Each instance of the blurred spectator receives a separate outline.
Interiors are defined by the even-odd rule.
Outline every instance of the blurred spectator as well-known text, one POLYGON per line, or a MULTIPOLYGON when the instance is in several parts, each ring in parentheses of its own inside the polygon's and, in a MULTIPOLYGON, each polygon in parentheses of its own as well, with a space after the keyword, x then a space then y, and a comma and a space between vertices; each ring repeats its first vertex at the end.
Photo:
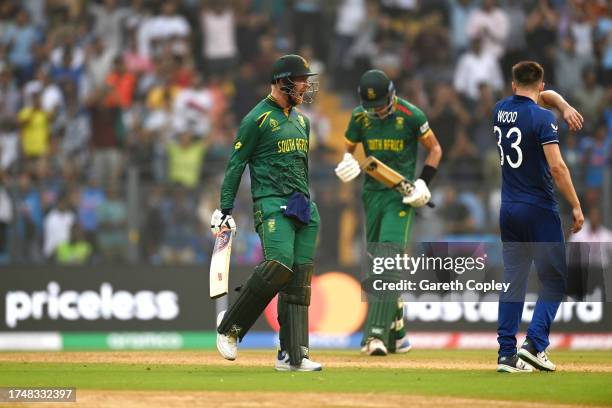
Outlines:
POLYGON ((66 104, 66 108, 59 116, 56 122, 56 126, 61 137, 61 142, 60 153, 62 160, 75 166, 82 172, 86 167, 89 155, 88 148, 90 135, 91 131, 90 126, 89 117, 85 108, 79 101, 76 89, 71 86, 65 86, 66 104))
POLYGON ((594 54, 593 44, 594 36, 594 27, 591 21, 590 22, 585 11, 576 6, 572 7, 570 1, 570 5, 572 13, 569 34, 575 38, 576 42, 575 46, 577 55, 589 59, 594 59, 594 54))
POLYGON ((154 172, 155 144, 153 137, 153 133, 145 130, 140 122, 136 122, 131 131, 127 141, 127 145, 129 160, 129 166, 138 171, 139 179, 144 182, 148 182, 154 180, 155 178, 154 172))
POLYGON ((4 65, 3 66, 0 61, 0 122, 10 121, 14 121, 14 118, 17 114, 21 105, 21 97, 20 92, 15 82, 8 66, 4 65))
POLYGON ((0 173, 10 171, 15 167, 19 157, 19 136, 15 121, 8 118, 0 118, 0 173))
POLYGON ((44 233, 43 254, 48 259, 54 258, 57 247, 63 243, 69 241, 70 237, 70 233, 73 223, 75 223, 75 214, 69 207, 67 194, 63 193, 58 198, 56 205, 44 218, 44 233))
POLYGON ((98 37, 92 43, 87 50, 86 64, 87 92, 92 92, 102 86, 103 86, 108 75, 112 68, 113 61, 115 56, 115 51, 105 45, 103 39, 98 37))
POLYGON ((607 272, 612 259, 612 230, 603 226, 603 218, 600 206, 594 206, 588 211, 588 215, 581 230, 577 233, 571 235, 570 242, 580 242, 589 243, 589 273, 594 272, 592 268, 601 267, 603 272, 607 272))
POLYGON ((127 70, 136 74, 150 72, 154 71, 154 64, 152 59, 148 56, 139 53, 136 35, 136 31, 131 31, 128 37, 128 41, 127 46, 123 53, 123 59, 127 70))
POLYGON ((42 67, 37 70, 35 78, 27 83, 24 88, 24 94, 26 99, 26 103, 31 103, 32 94, 39 92, 41 95, 41 103, 43 110, 52 115, 55 115, 64 105, 64 98, 60 88, 52 79, 47 68, 42 67))
POLYGON ((594 133, 594 137, 585 137, 582 141, 583 161, 586 166, 585 184, 587 188, 585 197, 587 206, 596 205, 600 202, 605 175, 605 170, 612 168, 612 140, 607 137, 607 130, 604 122, 600 122, 595 129, 594 133))
POLYGON ((9 228, 13 221, 13 205, 6 186, 8 178, 2 170, 0 170, 0 256, 5 255, 8 248, 8 240, 9 228))
POLYGON ((142 221, 141 232, 141 242, 145 260, 154 264, 161 263, 160 252, 160 248, 164 238, 164 222, 163 222, 161 206, 165 190, 160 186, 156 186, 147 194, 146 207, 142 221))
POLYGON ((172 97, 170 89, 166 88, 162 96, 162 103, 160 107, 149 110, 144 122, 144 128, 142 131, 150 134, 150 140, 154 143, 154 147, 152 161, 154 179, 159 182, 163 182, 167 179, 166 175, 167 171, 167 146, 173 134, 173 126, 174 122, 172 97))
POLYGON ((78 220, 79 224, 82 228, 86 238, 95 247, 97 247, 96 238, 96 234, 99 222, 98 219, 98 209, 105 200, 105 194, 102 188, 97 185, 94 179, 90 179, 86 185, 82 187, 80 194, 80 201, 78 204, 78 220))
POLYGON ((472 40, 470 50, 461 56, 456 67, 454 78, 454 89, 472 102, 476 102, 479 94, 479 88, 480 84, 484 83, 489 85, 494 92, 501 91, 504 85, 504 82, 500 67, 495 57, 490 53, 483 52, 481 39, 477 37, 472 40))
POLYGON ((293 3, 292 22, 294 41, 294 48, 297 50, 308 44, 314 48, 316 56, 323 56, 327 55, 327 48, 325 40, 326 32, 325 28, 326 17, 324 13, 324 8, 325 2, 322 0, 295 0, 293 3))
POLYGON ((529 58, 541 62, 548 78, 557 78, 555 71, 557 67, 555 63, 555 56, 557 40, 557 35, 559 28, 559 15, 551 5, 551 1, 547 0, 536 0, 532 6, 527 8, 529 11, 526 22, 526 37, 528 48, 529 58))
POLYGON ((444 193, 444 201, 439 211, 439 214, 443 219, 445 226, 445 231, 451 234, 463 234, 473 232, 474 221, 467 206, 459 201, 457 196, 457 192, 454 187, 448 187, 444 193))
POLYGON ((467 23, 470 16, 474 11, 476 6, 474 0, 448 0, 450 15, 450 34, 451 44, 454 56, 458 56, 466 51, 467 51, 470 42, 467 30, 467 23))
POLYGON ((222 0, 212 0, 210 8, 203 8, 201 16, 202 35, 204 39, 204 43, 203 54, 205 59, 206 69, 208 73, 217 75, 229 73, 233 69, 236 62, 237 54, 237 48, 235 36, 236 29, 235 22, 234 13, 230 5, 222 0))
POLYGON ((502 9, 497 6, 497 0, 483 0, 480 8, 476 9, 469 15, 466 28, 469 37, 472 41, 477 38, 481 40, 481 44, 483 53, 490 54, 498 60, 502 57, 505 51, 506 40, 510 31, 510 23, 507 13, 502 9))
POLYGON ((190 131, 184 131, 179 136, 178 141, 172 141, 168 146, 168 181, 179 184, 188 188, 194 188, 198 185, 206 146, 205 142, 201 139, 195 139, 190 131))
POLYGON ((271 18, 269 14, 256 9, 258 4, 250 0, 238 0, 235 9, 236 42, 238 50, 238 55, 241 67, 253 60, 257 53, 258 39, 266 29, 271 18))
POLYGON ((74 223, 71 228, 69 240, 58 245, 55 257, 57 263, 63 265, 81 265, 89 263, 90 259, 91 259, 93 250, 91 245, 85 238, 84 232, 78 223, 74 223))
POLYGON ((28 13, 24 8, 18 11, 14 23, 9 25, 1 39, 1 44, 8 52, 8 59, 11 64, 16 70, 16 77, 20 85, 31 79, 34 73, 35 52, 43 37, 39 30, 30 22, 30 18, 28 13))
POLYGON ((454 137, 454 141, 449 150, 448 155, 448 167, 454 170, 448 175, 453 184, 466 186, 481 182, 483 178, 482 169, 482 164, 480 152, 478 148, 468 137, 466 129, 459 126, 454 137))
POLYGON ((444 150, 449 149, 453 143, 454 137, 458 126, 466 126, 470 120, 470 115, 460 100, 457 94, 448 83, 440 82, 435 85, 433 95, 433 101, 430 109, 428 115, 431 127, 434 131, 441 145, 444 150))
POLYGON ((335 25, 335 33, 334 48, 330 60, 330 71, 334 76, 334 83, 338 89, 342 89, 346 88, 345 84, 346 80, 346 74, 352 64, 349 63, 350 52, 359 34, 363 32, 366 24, 366 0, 342 0, 338 8, 335 25))
POLYGON ((119 190, 117 185, 111 184, 106 190, 105 200, 98 205, 96 211, 96 217, 98 225, 97 232, 97 247, 104 261, 111 262, 117 262, 126 261, 127 257, 127 246, 128 242, 127 235, 127 207, 125 202, 119 195, 119 190))
POLYGON ((192 199, 183 188, 177 186, 171 195, 167 197, 162 205, 162 212, 164 239, 160 251, 161 258, 164 263, 177 264, 189 264, 195 261, 197 253, 199 229, 199 225, 196 213, 195 204, 192 199))
POLYGON ((72 48, 67 47, 63 50, 61 62, 57 65, 53 65, 50 70, 49 73, 54 82, 62 85, 67 84, 74 86, 77 90, 82 88, 83 72, 83 65, 76 65, 73 63, 72 48))
POLYGON ((185 18, 178 13, 178 4, 177 0, 167 0, 161 3, 161 14, 148 18, 144 19, 140 25, 138 33, 138 50, 140 54, 146 57, 154 57, 160 54, 161 48, 166 44, 168 44, 173 53, 184 54, 187 50, 185 42, 189 37, 191 32, 191 28, 185 18))
POLYGON ((480 83, 478 88, 479 92, 478 101, 475 109, 472 113, 472 124, 470 134, 470 138, 481 153, 493 149, 491 130, 491 113, 493 111, 496 101, 495 95, 494 95, 490 86, 484 83, 480 83))
POLYGON ((134 73, 126 70, 123 58, 119 57, 115 57, 112 70, 108 75, 106 79, 106 85, 110 88, 107 103, 111 105, 116 105, 124 109, 129 108, 132 104, 136 82, 136 77, 134 73))
POLYGON ((508 33, 506 37, 504 46, 506 50, 501 59, 501 68, 503 73, 510 72, 513 65, 519 61, 529 59, 527 47, 526 25, 527 21, 527 11, 524 6, 524 2, 507 2, 504 9, 508 19, 508 33))
POLYGON ((40 192, 32 183, 29 173, 22 173, 19 177, 18 184, 18 198, 16 202, 17 218, 17 234, 18 240, 21 244, 19 248, 18 259, 32 261, 38 261, 41 257, 41 240, 43 228, 43 205, 40 192))
POLYGON ((601 116, 605 101, 606 96, 604 88, 598 84, 596 73, 593 67, 586 67, 582 73, 583 86, 574 90, 572 97, 576 108, 584 116, 584 127, 586 132, 593 131, 598 121, 601 116))
POLYGON ((567 95, 572 95, 574 91, 583 87, 582 74, 584 69, 592 63, 591 59, 580 55, 576 53, 574 37, 570 35, 561 41, 561 46, 557 51, 555 61, 555 84, 560 93, 567 95))
POLYGON ((113 53, 118 52, 123 43, 123 21, 128 15, 128 10, 118 6, 118 0, 103 0, 103 5, 98 5, 94 3, 90 3, 89 12, 94 18, 94 34, 103 39, 105 43, 113 53))
POLYGON ((601 56, 601 65, 603 84, 604 86, 608 86, 612 85, 612 6, 608 5, 608 11, 607 15, 604 15, 599 18, 597 23, 596 38, 596 43, 598 47, 598 50, 601 56))
POLYGON ((18 117, 21 133, 21 140, 22 152, 26 161, 25 165, 28 170, 33 171, 45 157, 49 153, 50 139, 50 127, 51 115, 42 109, 40 91, 32 93, 32 101, 30 106, 25 106, 19 113, 18 117))
POLYGON ((233 100, 232 110, 238 118, 243 118, 264 95, 258 92, 258 83, 256 80, 253 65, 246 63, 240 65, 238 76, 235 81, 236 89, 233 100))
POLYGON ((206 87, 202 77, 199 75, 195 75, 192 80, 190 86, 179 91, 175 97, 173 111, 174 127, 177 132, 189 132, 198 137, 204 137, 210 132, 212 111, 215 107, 213 104, 213 95, 206 87))
POLYGON ((112 183, 116 182, 121 174, 123 165, 122 149, 125 133, 120 106, 106 103, 110 95, 113 101, 111 94, 112 90, 107 87, 104 87, 99 89, 89 97, 87 104, 90 115, 90 148, 92 156, 92 176, 99 184, 112 183))

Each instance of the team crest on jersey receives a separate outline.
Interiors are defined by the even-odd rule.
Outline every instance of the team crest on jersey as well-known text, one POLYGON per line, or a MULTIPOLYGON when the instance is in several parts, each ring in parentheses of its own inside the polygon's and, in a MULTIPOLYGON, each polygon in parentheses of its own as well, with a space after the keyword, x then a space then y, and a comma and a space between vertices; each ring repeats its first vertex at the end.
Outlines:
POLYGON ((396 118, 395 128, 398 130, 400 130, 404 128, 404 117, 398 116, 396 118))
POLYGON ((303 116, 302 115, 298 115, 298 121, 303 128, 305 129, 306 127, 305 121, 303 116))
POLYGON ((235 142, 234 149, 236 150, 240 149, 242 147, 242 143, 241 142, 237 142, 236 144, 235 142))
POLYGON ((361 124, 363 128, 368 129, 371 127, 370 119, 369 118, 365 112, 360 112, 355 115, 355 121, 360 124, 361 124))
POLYGON ((367 96, 369 100, 373 100, 376 99, 376 94, 373 88, 368 88, 367 91, 367 96))
POLYGON ((403 210, 401 211, 400 211, 398 215, 400 216, 398 217, 405 217, 407 213, 405 213, 407 212, 403 210))
POLYGON ((278 121, 273 118, 272 117, 269 121, 269 124, 272 129, 272 131, 276 131, 280 129, 278 121))
POLYGON ((276 225, 275 220, 274 218, 272 218, 267 221, 268 230, 270 233, 274 233, 276 230, 276 225))

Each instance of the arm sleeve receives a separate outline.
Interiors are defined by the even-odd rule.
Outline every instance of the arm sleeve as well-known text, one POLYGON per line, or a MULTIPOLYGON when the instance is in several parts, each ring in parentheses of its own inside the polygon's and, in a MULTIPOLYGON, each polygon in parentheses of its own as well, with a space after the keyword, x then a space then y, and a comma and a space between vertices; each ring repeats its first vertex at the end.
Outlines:
POLYGON ((537 137, 540 144, 543 145, 551 143, 559 143, 558 130, 558 124, 555 115, 550 111, 543 109, 536 116, 537 120, 536 125, 537 133, 537 137))
POLYGON ((365 116, 365 112, 362 113, 352 114, 348 127, 345 133, 345 139, 349 142, 355 144, 362 142, 361 121, 366 120, 365 116))
POLYGON ((430 131, 430 127, 426 116, 422 110, 418 108, 414 107, 411 110, 413 114, 413 122, 414 130, 419 137, 423 137, 430 131))
POLYGON ((244 118, 240 126, 237 135, 234 141, 232 154, 226 168, 220 196, 221 196, 220 207, 224 209, 232 208, 235 197, 240 184, 241 178, 245 168, 257 144, 259 130, 255 122, 252 118, 244 118))

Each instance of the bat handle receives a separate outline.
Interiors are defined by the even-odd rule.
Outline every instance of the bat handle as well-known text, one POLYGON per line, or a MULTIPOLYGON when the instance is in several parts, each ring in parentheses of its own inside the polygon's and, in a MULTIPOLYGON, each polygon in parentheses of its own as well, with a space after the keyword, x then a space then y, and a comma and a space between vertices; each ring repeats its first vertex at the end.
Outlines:
POLYGON ((432 209, 436 207, 435 203, 434 203, 430 201, 426 204, 429 208, 433 208, 432 209))

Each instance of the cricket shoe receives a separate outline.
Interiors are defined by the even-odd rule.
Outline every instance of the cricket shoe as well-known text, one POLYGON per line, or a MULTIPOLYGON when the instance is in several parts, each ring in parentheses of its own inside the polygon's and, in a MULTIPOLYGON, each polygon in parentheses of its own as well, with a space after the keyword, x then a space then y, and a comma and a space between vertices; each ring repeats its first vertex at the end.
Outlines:
POLYGON ((523 360, 538 369, 544 371, 555 371, 557 366, 549 360, 546 351, 538 352, 537 351, 528 337, 524 342, 521 348, 518 352, 518 356, 523 360))
POLYGON ((498 361, 497 372, 514 373, 522 373, 533 372, 533 367, 527 363, 520 359, 518 355, 513 355, 511 356, 499 356, 498 361))
MULTIPOLYGON (((225 359, 230 360, 235 360, 237 356, 237 337, 229 333, 227 334, 223 334, 217 333, 216 344, 217 348, 219 352, 225 359)), ((217 327, 219 326, 223 318, 226 311, 223 311, 218 314, 217 319, 217 327)))
POLYGON ((315 362, 306 357, 302 358, 302 363, 298 366, 291 365, 289 356, 287 352, 283 350, 279 350, 277 354, 277 359, 275 365, 275 371, 294 371, 303 372, 318 371, 322 371, 322 367, 320 363, 315 362))
POLYGON ((387 349, 382 340, 372 337, 367 339, 365 346, 362 347, 361 351, 366 354, 372 356, 386 356, 388 353, 387 349))
POLYGON ((395 351, 392 351, 392 353, 406 353, 410 351, 412 347, 407 335, 400 339, 396 340, 396 344, 395 351))

